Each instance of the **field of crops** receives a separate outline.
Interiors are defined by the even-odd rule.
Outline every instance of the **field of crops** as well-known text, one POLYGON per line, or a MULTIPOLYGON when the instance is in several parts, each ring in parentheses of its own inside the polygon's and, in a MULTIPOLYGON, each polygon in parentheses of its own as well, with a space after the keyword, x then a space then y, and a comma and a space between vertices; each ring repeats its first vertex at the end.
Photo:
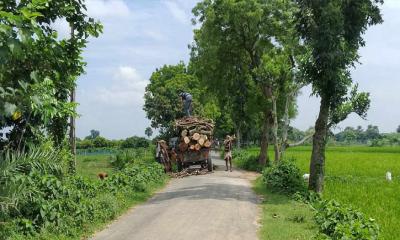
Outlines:
MULTIPOLYGON (((349 204, 359 209, 369 217, 376 219, 381 228, 381 238, 386 240, 397 239, 400 234, 400 206, 399 202, 400 198, 400 147, 374 147, 350 146, 348 147, 328 147, 326 154, 326 180, 325 185, 324 198, 335 199, 343 203, 349 204), (393 178, 392 182, 385 181, 385 173, 388 171, 392 172, 393 178)), ((296 162, 302 172, 308 173, 310 156, 311 156, 311 147, 303 146, 289 149, 286 156, 296 158, 296 162)), ((254 148, 248 150, 257 154, 258 149, 254 148)))

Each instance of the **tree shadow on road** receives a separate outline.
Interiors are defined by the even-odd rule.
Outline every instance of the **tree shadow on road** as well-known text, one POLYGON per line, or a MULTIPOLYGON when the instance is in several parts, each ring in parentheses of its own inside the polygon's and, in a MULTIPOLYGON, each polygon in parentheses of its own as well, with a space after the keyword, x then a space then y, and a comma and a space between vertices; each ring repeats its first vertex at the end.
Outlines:
POLYGON ((182 188, 175 190, 164 192, 157 194, 154 198, 149 201, 149 204, 158 204, 165 201, 183 198, 186 200, 203 200, 208 199, 230 201, 244 201, 249 202, 255 204, 259 203, 259 200, 250 187, 245 185, 240 185, 220 183, 206 183, 197 186, 191 187, 182 188))

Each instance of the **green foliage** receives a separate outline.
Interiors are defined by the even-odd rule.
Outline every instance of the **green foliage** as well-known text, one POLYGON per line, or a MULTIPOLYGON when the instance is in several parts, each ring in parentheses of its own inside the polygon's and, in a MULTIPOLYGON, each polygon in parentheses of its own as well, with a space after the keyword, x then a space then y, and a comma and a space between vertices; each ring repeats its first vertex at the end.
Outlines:
POLYGON ((183 62, 176 65, 166 65, 154 72, 150 78, 150 83, 147 85, 145 95, 145 103, 143 108, 151 122, 151 127, 155 128, 159 128, 162 134, 172 134, 172 123, 177 119, 184 116, 180 98, 179 97, 179 92, 189 92, 193 97, 193 106, 194 114, 199 116, 210 117, 214 115, 218 115, 218 109, 214 109, 214 106, 205 111, 205 105, 211 104, 213 99, 212 96, 206 95, 205 89, 203 87, 196 77, 189 71, 183 62))
POLYGON ((381 134, 379 138, 377 139, 373 139, 370 144, 371 147, 378 146, 380 147, 385 146, 399 146, 400 144, 400 134, 398 133, 391 133, 387 134, 381 134))
POLYGON ((293 159, 291 160, 283 160, 272 166, 264 169, 263 174, 263 179, 267 187, 272 191, 281 193, 292 194, 298 192, 305 192, 305 184, 299 169, 295 164, 293 159))
POLYGON ((117 173, 113 174, 103 181, 92 181, 79 176, 71 176, 63 174, 62 166, 60 162, 63 157, 60 153, 34 152, 21 155, 7 154, 5 159, 1 159, 0 174, 1 185, 0 194, 0 205, 1 209, 0 216, 0 239, 33 237, 33 239, 38 238, 43 233, 48 233, 55 236, 59 235, 77 238, 81 235, 88 224, 105 222, 113 218, 120 213, 122 208, 133 195, 146 192, 152 184, 161 182, 164 178, 164 171, 160 164, 153 162, 132 162, 128 164, 117 173))
POLYGON ((321 99, 319 116, 315 124, 315 132, 310 167, 310 175, 309 188, 318 192, 322 191, 325 160, 325 149, 329 128, 343 120, 352 112, 364 118, 369 106, 369 95, 365 93, 357 93, 357 85, 351 89, 353 82, 349 71, 360 58, 358 51, 365 43, 363 36, 369 26, 378 24, 383 21, 379 7, 384 1, 378 0, 321 1, 307 0, 295 0, 300 9, 297 14, 297 28, 310 54, 303 60, 301 66, 303 78, 308 83, 312 85, 313 94, 318 95, 321 99))
POLYGON ((6 145, 16 148, 22 149, 26 143, 37 143, 39 138, 43 136, 45 132, 50 134, 57 145, 61 145, 65 137, 68 117, 76 115, 75 111, 76 103, 69 103, 69 94, 75 86, 76 78, 83 73, 85 64, 82 59, 81 54, 87 43, 87 39, 91 36, 97 37, 102 30, 102 26, 86 15, 86 5, 81 1, 58 1, 42 0, 38 1, 0 1, 0 8, 0 129, 8 127, 12 129, 1 149, 6 145), (74 37, 70 39, 59 39, 57 33, 51 23, 63 19, 75 27, 74 37))
POLYGON ((149 138, 153 135, 153 131, 151 127, 147 127, 145 130, 145 135, 149 138))
POLYGON ((97 148, 108 147, 109 145, 109 144, 108 140, 103 137, 99 136, 97 136, 97 137, 93 139, 93 144, 95 148, 97 148))
POLYGON ((367 129, 363 130, 361 126, 358 126, 356 129, 352 127, 346 127, 343 131, 336 134, 335 136, 335 140, 339 142, 346 142, 347 144, 352 143, 356 143, 367 144, 369 141, 373 145, 374 142, 378 141, 383 137, 379 132, 378 126, 368 125, 367 129))
POLYGON ((130 137, 124 140, 110 140, 105 138, 101 136, 94 137, 96 138, 86 137, 85 139, 81 140, 77 140, 77 149, 87 149, 88 151, 96 149, 112 149, 116 150, 122 148, 145 148, 149 147, 150 143, 150 141, 142 137, 138 137, 136 136, 130 137))
POLYGON ((142 149, 128 149, 126 150, 121 150, 111 157, 111 162, 112 166, 118 169, 122 169, 128 164, 136 163, 139 162, 143 162, 143 153, 142 149))
POLYGON ((93 141, 88 139, 83 139, 85 140, 80 140, 76 141, 76 145, 77 149, 90 149, 94 147, 93 141))
POLYGON ((98 137, 100 136, 100 131, 92 129, 90 132, 90 135, 86 137, 85 136, 85 141, 86 139, 89 140, 93 140, 98 137))
POLYGON ((325 1, 316 3, 311 0, 297 0, 300 10, 297 15, 298 29, 306 44, 310 49, 311 56, 303 63, 303 70, 307 81, 312 84, 313 91, 327 101, 327 103, 333 113, 342 103, 346 102, 346 96, 348 89, 352 82, 349 70, 359 58, 358 51, 360 47, 365 45, 362 35, 364 34, 368 26, 378 24, 382 22, 382 17, 380 13, 379 5, 381 1, 370 0, 354 1, 325 1))
POLYGON ((319 201, 312 203, 317 212, 316 211, 315 219, 319 227, 321 233, 318 239, 328 239, 339 240, 343 239, 356 240, 374 240, 378 239, 379 231, 379 227, 373 218, 367 219, 362 213, 347 206, 341 204, 333 200, 328 201, 319 201))
POLYGON ((128 138, 123 141, 122 140, 121 147, 124 148, 145 148, 149 147, 149 143, 150 144, 148 140, 142 137, 137 137, 136 136, 128 138))
POLYGON ((360 94, 358 91, 358 84, 356 84, 351 91, 349 96, 344 99, 343 103, 340 104, 335 111, 331 112, 330 117, 330 121, 329 126, 333 126, 341 122, 347 118, 351 113, 355 113, 363 119, 366 119, 367 112, 370 106, 369 93, 361 92, 360 94))
MULTIPOLYGON (((293 1, 286 1, 274 0, 270 1, 258 0, 233 0, 209 1, 205 0, 198 3, 193 10, 195 24, 201 24, 200 28, 195 30, 194 42, 191 47, 191 62, 194 72, 199 79, 216 98, 225 118, 229 117, 233 123, 233 127, 236 132, 243 133, 243 137, 249 139, 261 138, 257 130, 271 116, 277 116, 274 126, 278 129, 278 122, 283 119, 293 117, 296 113, 295 97, 300 87, 296 77, 295 69, 299 58, 303 53, 293 19, 297 9, 293 1)), ((240 142, 241 134, 238 134, 238 142, 240 142)))
POLYGON ((261 172, 263 168, 258 162, 259 156, 257 153, 251 153, 246 151, 240 150, 234 150, 233 155, 233 159, 234 165, 240 168, 245 170, 252 171, 261 172))
POLYGON ((273 192, 269 189, 265 187, 265 183, 263 181, 261 176, 254 182, 254 186, 253 188, 257 194, 261 195, 263 200, 261 203, 262 212, 260 221, 261 225, 259 232, 261 239, 287 240, 289 239, 306 240, 310 240, 314 235, 318 233, 318 229, 313 217, 314 217, 314 212, 308 205, 303 202, 297 201, 286 195, 273 192))

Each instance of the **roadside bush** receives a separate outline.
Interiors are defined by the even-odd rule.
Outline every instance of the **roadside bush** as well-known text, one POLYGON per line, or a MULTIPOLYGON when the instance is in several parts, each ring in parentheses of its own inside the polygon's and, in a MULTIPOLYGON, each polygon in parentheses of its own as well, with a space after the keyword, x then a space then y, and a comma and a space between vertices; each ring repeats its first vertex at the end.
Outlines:
POLYGON ((319 227, 320 234, 315 238, 320 239, 328 239, 339 240, 343 239, 356 240, 373 240, 378 239, 379 231, 379 227, 373 218, 367 219, 362 213, 347 206, 342 205, 334 200, 328 201, 318 201, 313 203, 313 205, 317 212, 316 211, 315 219, 319 227))
POLYGON ((132 151, 126 150, 124 151, 119 151, 116 155, 112 156, 111 157, 111 165, 116 168, 118 169, 122 169, 129 163, 133 163, 135 158, 136 158, 136 153, 132 151))
POLYGON ((133 136, 128 138, 123 141, 122 142, 121 147, 124 148, 145 148, 149 147, 150 143, 150 141, 142 137, 133 136))
POLYGON ((43 152, 37 150, 24 154, 18 154, 10 153, 3 155, 0 161, 0 239, 37 239, 42 234, 53 234, 60 236, 79 237, 84 227, 91 223, 108 221, 116 216, 131 197, 138 193, 145 193, 150 185, 164 181, 164 172, 162 166, 156 162, 148 163, 134 161, 124 165, 119 172, 102 181, 92 181, 79 176, 67 175, 64 170, 64 165, 60 163, 59 159, 64 157, 57 152, 43 152))
POLYGON ((237 167, 245 170, 252 171, 261 172, 263 168, 258 162, 258 158, 259 158, 258 154, 250 153, 246 151, 241 150, 237 150, 233 152, 233 162, 237 167))
POLYGON ((294 164, 294 159, 290 160, 281 161, 275 165, 264 169, 263 173, 263 179, 268 188, 275 192, 283 193, 288 194, 293 194, 297 192, 306 192, 305 184, 300 171, 298 167, 294 164))
POLYGON ((134 163, 144 162, 150 160, 152 160, 148 162, 154 162, 154 157, 155 156, 148 152, 152 152, 152 148, 147 148, 149 149, 143 148, 139 148, 135 149, 131 149, 121 150, 116 153, 116 154, 111 156, 111 162, 112 166, 118 169, 123 169, 126 165, 134 163), (151 156, 146 156, 149 155, 151 156))

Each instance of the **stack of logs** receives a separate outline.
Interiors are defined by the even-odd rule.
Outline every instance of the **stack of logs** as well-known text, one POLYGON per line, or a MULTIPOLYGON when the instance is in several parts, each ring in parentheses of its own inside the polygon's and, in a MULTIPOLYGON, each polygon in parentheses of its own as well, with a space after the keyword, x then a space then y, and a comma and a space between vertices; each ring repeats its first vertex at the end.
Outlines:
POLYGON ((176 120, 175 124, 175 128, 176 128, 180 135, 181 140, 179 145, 179 149, 181 152, 185 152, 189 150, 192 151, 199 151, 203 148, 210 148, 212 144, 212 139, 211 139, 214 127, 213 121, 203 119, 196 117, 186 117, 182 119, 176 120))

